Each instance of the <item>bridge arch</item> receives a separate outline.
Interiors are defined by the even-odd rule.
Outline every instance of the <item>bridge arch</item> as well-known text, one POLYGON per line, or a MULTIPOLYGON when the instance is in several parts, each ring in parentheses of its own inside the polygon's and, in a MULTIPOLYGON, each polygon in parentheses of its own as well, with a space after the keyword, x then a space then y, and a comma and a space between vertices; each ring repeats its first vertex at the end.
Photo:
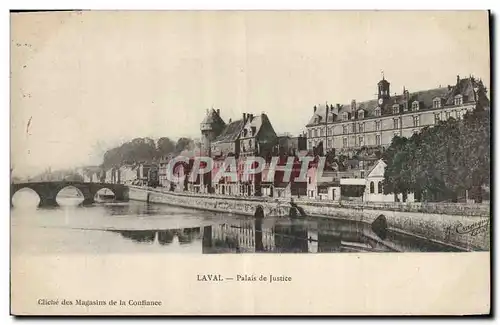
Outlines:
POLYGON ((11 207, 28 207, 33 206, 37 207, 41 202, 41 198, 38 192, 29 186, 18 188, 12 191, 11 196, 11 207))
POLYGON ((94 199, 98 198, 99 199, 103 199, 104 197, 103 198, 99 198, 98 195, 108 195, 106 192, 108 191, 112 193, 113 200, 114 198, 115 200, 117 196, 115 192, 117 191, 115 189, 114 191, 111 187, 103 186, 101 187, 97 187, 94 192, 94 199))
POLYGON ((52 181, 51 181, 45 182, 19 183, 12 183, 10 192, 11 198, 11 206, 13 206, 12 199, 15 193, 24 188, 28 188, 36 192, 40 199, 39 206, 58 206, 56 198, 60 191, 69 186, 72 186, 79 190, 82 194, 84 199, 82 204, 90 204, 94 203, 94 197, 99 189, 106 188, 113 192, 116 200, 128 200, 128 188, 122 184, 91 183, 85 182, 52 181))
POLYGON ((56 191, 55 195, 55 199, 58 205, 61 206, 71 206, 80 204, 84 202, 85 200, 85 195, 83 191, 77 186, 73 185, 65 185, 67 186, 62 186, 58 189, 56 191), (67 192, 72 190, 76 191, 77 195, 76 197, 69 195, 72 193, 67 193, 67 192))

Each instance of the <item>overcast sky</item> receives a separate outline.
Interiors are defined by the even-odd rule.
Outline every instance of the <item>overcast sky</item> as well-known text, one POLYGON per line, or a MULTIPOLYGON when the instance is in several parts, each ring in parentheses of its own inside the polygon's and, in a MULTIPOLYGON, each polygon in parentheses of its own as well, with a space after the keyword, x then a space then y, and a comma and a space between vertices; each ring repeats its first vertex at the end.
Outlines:
POLYGON ((89 164, 99 164, 106 149, 136 137, 200 137, 199 125, 208 107, 220 108, 224 120, 240 118, 243 112, 258 114, 266 111, 277 133, 289 132, 294 134, 302 132, 313 111, 313 105, 321 103, 350 103, 351 99, 364 100, 374 98, 382 69, 391 84, 391 93, 401 93, 404 85, 410 92, 455 83, 456 75, 481 77, 489 89, 489 51, 488 20, 486 12, 246 12, 102 12, 15 14, 11 15, 11 129, 12 165, 16 175, 34 174, 50 166, 54 169, 89 164))

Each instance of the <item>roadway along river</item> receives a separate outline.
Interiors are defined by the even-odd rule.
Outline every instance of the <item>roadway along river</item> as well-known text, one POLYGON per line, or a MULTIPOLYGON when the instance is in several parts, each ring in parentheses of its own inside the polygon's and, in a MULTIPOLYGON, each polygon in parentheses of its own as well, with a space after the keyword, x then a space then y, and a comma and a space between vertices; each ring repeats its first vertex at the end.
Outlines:
POLYGON ((253 218, 224 214, 218 214, 163 205, 132 201, 123 203, 115 202, 103 202, 84 207, 76 205, 83 199, 69 196, 58 198, 59 207, 47 209, 37 208, 31 193, 21 193, 30 195, 26 197, 16 194, 11 212, 11 246, 12 254, 54 254, 77 253, 97 254, 116 253, 192 253, 196 254, 225 253, 305 253, 409 251, 450 251, 450 248, 420 240, 415 238, 389 232, 384 235, 373 230, 371 226, 363 223, 328 219, 311 219, 301 220, 285 218, 257 220, 253 218))

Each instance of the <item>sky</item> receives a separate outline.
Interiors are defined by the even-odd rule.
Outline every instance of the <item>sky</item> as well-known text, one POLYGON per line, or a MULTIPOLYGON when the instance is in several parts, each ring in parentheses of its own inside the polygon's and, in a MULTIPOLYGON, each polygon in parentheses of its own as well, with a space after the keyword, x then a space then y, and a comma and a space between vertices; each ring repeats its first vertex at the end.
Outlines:
POLYGON ((244 112, 258 114, 266 112, 277 133, 297 134, 303 131, 313 112, 313 105, 326 103, 350 103, 352 99, 360 101, 374 98, 382 71, 391 85, 391 93, 401 93, 404 85, 410 92, 456 83, 456 75, 480 77, 489 89, 490 78, 488 14, 484 11, 424 11, 420 12, 346 11, 198 11, 91 11, 85 12, 11 13, 11 167, 15 176, 35 175, 49 167, 55 169, 100 164, 107 149, 137 137, 200 137, 199 127, 207 108, 219 108, 224 121, 239 119, 244 112))

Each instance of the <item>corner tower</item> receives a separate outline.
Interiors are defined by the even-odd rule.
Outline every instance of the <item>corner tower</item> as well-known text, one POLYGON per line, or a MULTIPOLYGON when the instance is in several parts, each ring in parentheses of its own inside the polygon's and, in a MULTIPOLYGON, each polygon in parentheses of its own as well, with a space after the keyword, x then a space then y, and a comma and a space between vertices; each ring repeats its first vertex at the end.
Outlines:
POLYGON ((221 133, 225 126, 225 123, 220 116, 220 109, 215 110, 213 109, 207 110, 206 115, 204 119, 200 124, 200 128, 202 136, 202 150, 205 155, 211 155, 211 142, 221 133))

